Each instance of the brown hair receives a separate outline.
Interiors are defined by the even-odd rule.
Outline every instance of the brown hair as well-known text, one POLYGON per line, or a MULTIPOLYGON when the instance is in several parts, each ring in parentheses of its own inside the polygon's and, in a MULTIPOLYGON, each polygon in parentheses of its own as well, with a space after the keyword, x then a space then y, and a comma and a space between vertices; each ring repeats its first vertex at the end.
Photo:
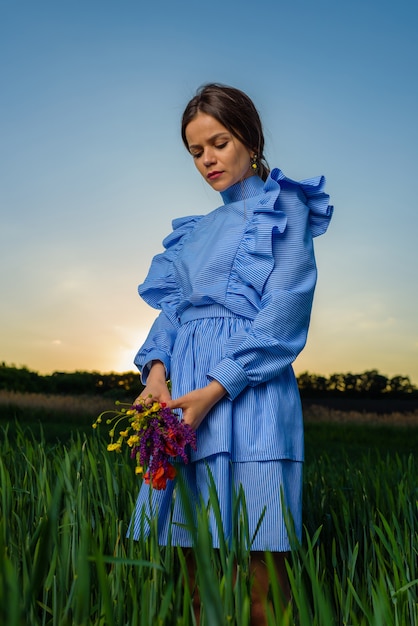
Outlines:
POLYGON ((183 142, 188 150, 188 145, 186 137, 186 127, 196 116, 200 112, 210 115, 227 128, 229 132, 242 142, 250 150, 254 150, 257 156, 258 174, 265 182, 269 173, 269 168, 264 156, 264 138, 261 121, 258 112, 251 99, 243 92, 235 88, 215 83, 201 86, 195 95, 186 106, 182 117, 181 132, 183 142))

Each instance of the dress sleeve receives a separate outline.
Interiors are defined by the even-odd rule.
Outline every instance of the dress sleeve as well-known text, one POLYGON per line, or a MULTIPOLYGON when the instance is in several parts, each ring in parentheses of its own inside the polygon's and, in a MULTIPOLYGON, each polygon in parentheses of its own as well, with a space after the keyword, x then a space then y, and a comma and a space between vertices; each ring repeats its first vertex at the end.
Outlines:
POLYGON ((135 356, 134 362, 141 374, 141 380, 144 385, 148 377, 151 361, 156 360, 162 361, 165 367, 167 380, 170 376, 170 367, 172 350, 179 326, 177 315, 177 308, 181 298, 180 288, 175 276, 174 263, 186 239, 202 216, 191 216, 183 218, 173 220, 173 232, 163 240, 164 252, 155 256, 145 281, 138 288, 139 295, 152 307, 161 311, 151 328, 146 340, 135 356))
POLYGON ((323 193, 324 177, 298 183, 285 178, 279 170, 274 170, 268 183, 266 196, 255 210, 247 248, 247 263, 241 263, 247 273, 246 282, 259 292, 260 308, 249 328, 232 336, 227 344, 223 359, 209 372, 208 378, 217 380, 224 386, 232 400, 247 386, 255 386, 278 376, 293 362, 306 343, 317 273, 313 245, 313 237, 325 232, 334 209, 328 205, 329 196, 323 193))
POLYGON ((164 311, 161 311, 152 326, 146 340, 135 356, 134 363, 140 371, 141 377, 141 381, 145 386, 152 361, 157 360, 163 362, 165 369, 167 381, 170 377, 170 369, 172 349, 176 336, 178 327, 178 323, 173 323, 164 311))

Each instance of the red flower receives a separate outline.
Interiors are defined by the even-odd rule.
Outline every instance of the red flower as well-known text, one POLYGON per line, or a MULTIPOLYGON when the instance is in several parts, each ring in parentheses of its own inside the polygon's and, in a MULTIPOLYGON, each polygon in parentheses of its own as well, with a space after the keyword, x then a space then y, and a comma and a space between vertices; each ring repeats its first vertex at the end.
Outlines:
POLYGON ((167 464, 166 468, 161 464, 150 477, 149 469, 145 474, 144 479, 146 484, 151 484, 154 489, 159 490, 164 490, 167 484, 167 480, 172 480, 176 474, 176 470, 173 465, 167 464))
POLYGON ((186 444, 185 437, 180 432, 176 432, 170 427, 167 431, 165 442, 165 453, 170 456, 174 457, 178 455, 182 449, 184 449, 186 444))
POLYGON ((166 441, 165 444, 164 451, 168 456, 173 457, 177 456, 177 451, 174 447, 172 442, 168 441, 166 441))

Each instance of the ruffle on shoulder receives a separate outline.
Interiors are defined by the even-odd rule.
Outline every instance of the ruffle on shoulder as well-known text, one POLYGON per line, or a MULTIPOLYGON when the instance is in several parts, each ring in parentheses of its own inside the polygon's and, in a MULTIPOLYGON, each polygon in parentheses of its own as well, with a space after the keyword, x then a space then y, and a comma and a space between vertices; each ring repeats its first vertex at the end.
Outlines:
POLYGON ((305 224, 307 219, 313 238, 326 232, 334 208, 328 204, 329 196, 323 191, 326 177, 322 176, 297 182, 286 177, 279 168, 272 170, 264 185, 264 194, 258 201, 253 210, 253 216, 247 226, 233 265, 229 287, 231 293, 242 295, 255 309, 260 304, 255 301, 256 297, 261 298, 264 287, 274 267, 275 262, 273 252, 273 233, 283 234, 286 230, 291 212, 296 211, 298 215, 298 223, 305 224), (281 193, 286 196, 286 200, 280 198, 281 193))
POLYGON ((333 213, 333 206, 329 204, 330 196, 323 191, 326 183, 325 176, 320 176, 303 180, 299 182, 287 178, 280 169, 276 168, 271 171, 269 179, 266 182, 265 189, 269 180, 274 180, 278 184, 284 188, 299 187, 303 192, 306 199, 305 203, 309 210, 309 220, 312 236, 315 237, 324 234, 327 229, 333 213))
POLYGON ((165 309, 164 304, 177 301, 179 286, 174 276, 173 263, 183 246, 188 236, 194 229, 196 225, 203 216, 197 215, 178 218, 173 220, 172 224, 173 230, 163 241, 163 245, 166 250, 162 253, 157 255, 153 258, 149 272, 144 282, 138 287, 138 291, 141 297, 152 307, 158 309, 165 309))
POLYGON ((233 292, 235 286, 238 293, 244 288, 244 297, 256 306, 255 302, 251 302, 254 298, 254 289, 261 295, 264 285, 274 266, 274 260, 272 252, 272 234, 274 230, 282 233, 286 230, 287 218, 284 212, 275 208, 280 191, 280 186, 275 179, 269 177, 264 186, 264 194, 255 206, 253 216, 248 224, 239 247, 232 270, 230 285, 233 292))

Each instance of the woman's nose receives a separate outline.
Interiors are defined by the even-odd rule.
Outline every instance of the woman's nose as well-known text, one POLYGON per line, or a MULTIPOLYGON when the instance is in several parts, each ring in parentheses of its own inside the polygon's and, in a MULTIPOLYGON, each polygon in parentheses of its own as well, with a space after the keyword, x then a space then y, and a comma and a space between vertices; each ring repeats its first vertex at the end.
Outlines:
POLYGON ((203 161, 205 165, 209 165, 213 164, 216 160, 215 153, 212 147, 208 147, 204 149, 203 160, 203 161))

